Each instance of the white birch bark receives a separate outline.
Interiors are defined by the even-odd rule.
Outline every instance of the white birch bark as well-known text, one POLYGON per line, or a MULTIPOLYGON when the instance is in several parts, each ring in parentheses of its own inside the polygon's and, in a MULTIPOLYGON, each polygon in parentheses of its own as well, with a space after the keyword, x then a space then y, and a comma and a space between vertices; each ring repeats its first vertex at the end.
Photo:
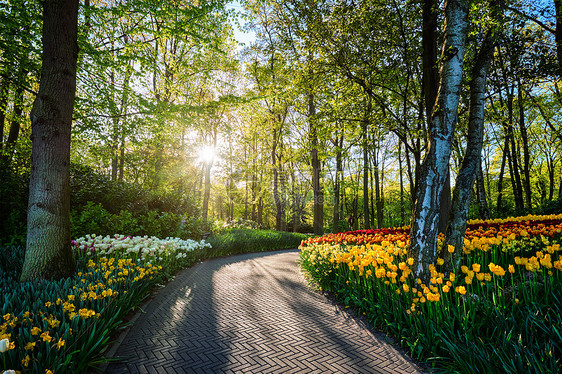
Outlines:
POLYGON ((445 28, 444 41, 441 54, 440 81, 437 101, 431 116, 429 139, 429 147, 422 165, 418 187, 416 193, 415 209, 411 227, 409 253, 414 259, 413 271, 414 275, 425 280, 428 276, 428 265, 435 263, 436 258, 439 221, 439 205, 440 197, 447 174, 453 136, 457 119, 459 99, 460 94, 468 19, 468 2, 463 0, 447 0, 445 4, 445 28))

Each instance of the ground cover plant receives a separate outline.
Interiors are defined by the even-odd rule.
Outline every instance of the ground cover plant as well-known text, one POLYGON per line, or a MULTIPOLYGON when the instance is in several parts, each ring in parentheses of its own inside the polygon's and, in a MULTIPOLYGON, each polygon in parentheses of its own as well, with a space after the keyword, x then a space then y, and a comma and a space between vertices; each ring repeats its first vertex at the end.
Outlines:
POLYGON ((407 256, 408 227, 374 230, 363 230, 311 238, 301 244, 300 264, 312 281, 367 317, 373 325, 395 336, 410 352, 414 358, 431 362, 445 372, 480 373, 559 373, 562 362, 562 254, 560 247, 562 228, 562 215, 552 216, 529 216, 487 221, 470 221, 466 233, 460 271, 445 273, 444 266, 446 256, 451 256, 454 247, 442 248, 437 263, 431 266, 431 279, 427 284, 413 277, 410 267, 414 261, 407 256))
POLYGON ((23 247, 9 246, 0 247, 0 372, 11 370, 27 373, 84 373, 104 361, 102 354, 109 345, 112 332, 122 325, 122 319, 131 310, 140 304, 154 286, 171 278, 178 270, 186 268, 201 259, 246 252, 296 247, 306 237, 300 234, 279 233, 263 230, 225 230, 222 234, 212 235, 212 241, 216 248, 204 240, 198 241, 175 238, 160 239, 155 237, 118 235, 108 236, 86 235, 72 241, 78 272, 74 277, 56 281, 44 280, 20 284, 18 280, 23 262, 23 247), (262 244, 254 244, 255 240, 263 240, 262 244))

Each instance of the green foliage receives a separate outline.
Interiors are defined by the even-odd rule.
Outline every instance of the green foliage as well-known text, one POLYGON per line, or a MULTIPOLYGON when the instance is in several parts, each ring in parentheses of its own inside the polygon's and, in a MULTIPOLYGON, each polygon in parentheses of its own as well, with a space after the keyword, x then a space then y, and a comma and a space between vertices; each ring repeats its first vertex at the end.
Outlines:
POLYGON ((149 211, 154 210, 161 212, 172 212, 178 214, 198 215, 198 210, 191 196, 165 191, 153 191, 134 184, 111 180, 108 176, 97 173, 90 168, 82 165, 73 164, 71 170, 71 205, 73 209, 79 210, 90 202, 99 203, 107 210, 112 213, 118 213, 123 210, 129 211, 135 215, 142 214, 148 214, 149 211))
POLYGON ((0 245, 4 242, 23 243, 25 239, 25 229, 28 193, 29 174, 25 173, 18 173, 11 168, 5 165, 0 165, 0 245))
MULTIPOLYGON (((144 235, 164 237, 173 236, 184 238, 199 238, 207 229, 207 224, 201 221, 198 208, 192 196, 164 191, 155 192, 132 184, 110 180, 107 176, 102 175, 85 166, 72 164, 71 171, 71 230, 74 237, 82 236, 91 233, 97 233, 103 235, 112 235, 118 232, 126 232, 132 235, 144 235)), ((28 173, 17 173, 10 168, 0 168, 0 244, 5 243, 21 244, 25 242, 29 177, 28 173)))
POLYGON ((103 207, 101 203, 96 204, 89 202, 79 211, 74 209, 71 213, 71 225, 73 237, 80 237, 92 233, 103 236, 125 232, 131 235, 163 237, 177 237, 185 239, 190 238, 200 238, 206 227, 200 218, 196 218, 190 215, 184 214, 176 214, 172 212, 161 212, 154 210, 150 210, 144 214, 135 214, 126 210, 121 210, 118 214, 113 214, 103 207))
POLYGON ((554 214, 558 214, 562 213, 562 198, 558 198, 557 200, 549 201, 542 205, 537 209, 537 214, 545 215, 554 214))
POLYGON ((301 242, 309 236, 303 234, 269 230, 235 229, 226 229, 222 233, 210 236, 207 241, 212 245, 211 256, 222 256, 245 253, 268 251, 274 249, 282 249, 297 248, 301 242))

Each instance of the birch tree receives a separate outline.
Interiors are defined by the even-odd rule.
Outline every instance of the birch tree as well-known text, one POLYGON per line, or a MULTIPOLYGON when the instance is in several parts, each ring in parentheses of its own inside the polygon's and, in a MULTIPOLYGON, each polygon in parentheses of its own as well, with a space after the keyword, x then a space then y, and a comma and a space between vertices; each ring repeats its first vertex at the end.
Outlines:
POLYGON ((444 41, 441 53, 440 80, 437 100, 433 108, 428 136, 428 149, 422 164, 416 194, 414 211, 411 225, 409 255, 414 258, 413 270, 415 275, 424 279, 429 277, 429 265, 434 264, 437 256, 437 242, 439 231, 439 201, 447 173, 451 152, 453 136, 457 119, 465 49, 465 42, 468 24, 468 2, 463 0, 448 0, 445 4, 445 20, 444 41))
MULTIPOLYGON (((464 239, 473 188, 477 176, 481 171, 481 156, 484 132, 484 122, 486 87, 487 76, 499 31, 495 23, 488 28, 473 66, 470 84, 470 94, 467 149, 459 172, 457 177, 453 194, 452 206, 443 247, 448 249, 449 244, 455 248, 452 256, 444 256, 450 270, 458 268, 464 243, 464 239)), ((498 20, 499 6, 496 1, 492 6, 494 21, 498 20)))

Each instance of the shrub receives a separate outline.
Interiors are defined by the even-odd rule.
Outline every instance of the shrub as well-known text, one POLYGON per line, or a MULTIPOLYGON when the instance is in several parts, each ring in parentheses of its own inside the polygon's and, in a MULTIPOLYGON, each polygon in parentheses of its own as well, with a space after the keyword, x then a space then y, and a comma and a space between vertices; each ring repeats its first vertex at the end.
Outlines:
POLYGON ((212 246, 213 250, 212 254, 215 256, 221 256, 235 254, 266 251, 274 249, 282 249, 297 248, 301 241, 309 237, 303 234, 269 230, 235 229, 227 229, 221 233, 210 236, 208 241, 212 246))
POLYGON ((28 192, 29 174, 26 172, 17 172, 8 165, 2 164, 0 167, 0 244, 4 243, 21 244, 25 241, 25 233, 27 214, 28 192))
POLYGON ((113 235, 117 232, 126 232, 134 235, 164 237, 179 237, 184 239, 191 238, 200 238, 206 227, 200 218, 168 212, 161 212, 153 210, 149 211, 145 214, 138 214, 136 215, 129 211, 123 210, 116 214, 111 213, 103 207, 101 203, 96 204, 89 202, 79 211, 74 209, 71 213, 71 221, 72 237, 79 237, 94 232, 101 236, 113 235))

